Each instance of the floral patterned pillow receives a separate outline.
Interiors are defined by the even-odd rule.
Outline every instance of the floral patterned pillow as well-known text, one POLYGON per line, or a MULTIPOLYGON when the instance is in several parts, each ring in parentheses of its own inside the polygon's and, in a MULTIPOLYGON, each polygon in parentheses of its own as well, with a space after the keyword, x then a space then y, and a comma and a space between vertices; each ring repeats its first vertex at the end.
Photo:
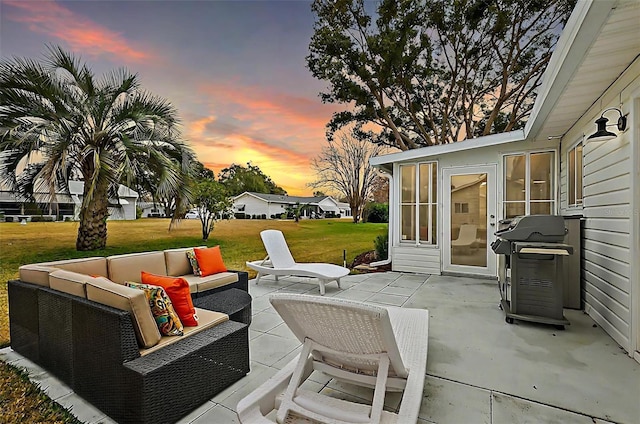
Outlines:
POLYGON ((157 286, 132 282, 125 282, 126 286, 142 290, 144 290, 151 309, 152 314, 155 320, 159 330, 162 335, 171 336, 182 336, 184 328, 175 310, 169 297, 165 292, 164 288, 157 286))
POLYGON ((198 264, 198 262, 195 253, 193 249, 186 251, 186 254, 189 260, 195 276, 202 276, 202 273, 198 264))

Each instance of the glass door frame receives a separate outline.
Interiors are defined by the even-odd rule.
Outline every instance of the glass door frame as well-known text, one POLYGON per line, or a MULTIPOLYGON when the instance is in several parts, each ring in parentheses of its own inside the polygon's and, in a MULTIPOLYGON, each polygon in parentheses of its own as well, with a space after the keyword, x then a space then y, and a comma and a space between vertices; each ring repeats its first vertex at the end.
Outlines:
POLYGON ((493 277, 497 276, 497 257, 491 249, 490 244, 495 238, 494 231, 495 233, 497 220, 497 164, 490 164, 488 165, 480 165, 444 168, 442 170, 442 208, 441 213, 443 226, 442 227, 443 234, 441 238, 442 252, 442 271, 449 272, 476 275, 490 276, 493 277), (487 195, 487 220, 486 224, 487 232, 486 260, 487 266, 485 267, 451 264, 451 184, 452 176, 465 175, 472 174, 487 174, 487 195))

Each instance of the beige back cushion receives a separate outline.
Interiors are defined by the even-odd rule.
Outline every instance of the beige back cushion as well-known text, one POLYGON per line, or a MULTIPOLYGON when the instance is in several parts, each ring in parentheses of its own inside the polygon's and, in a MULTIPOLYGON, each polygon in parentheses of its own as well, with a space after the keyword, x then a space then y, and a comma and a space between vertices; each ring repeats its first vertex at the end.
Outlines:
POLYGON ((49 284, 52 289, 58 290, 66 293, 84 298, 86 298, 86 283, 92 281, 103 281, 115 284, 105 277, 100 276, 94 277, 88 275, 61 269, 59 269, 50 273, 49 278, 49 284))
POLYGON ((169 249, 164 251, 166 266, 166 274, 172 276, 180 276, 192 274, 194 273, 189 260, 186 255, 186 252, 194 248, 180 248, 178 249, 169 249))
POLYGON ((132 288, 103 279, 95 279, 92 281, 87 281, 86 286, 87 299, 125 311, 131 312, 134 327, 139 345, 144 348, 148 348, 156 345, 159 341, 161 337, 144 291, 132 288))
POLYGON ((141 272, 143 271, 158 275, 166 275, 165 257, 164 252, 159 251, 139 253, 111 256, 107 258, 108 270, 108 276, 111 281, 122 284, 126 281, 141 282, 141 272))
POLYGON ((88 275, 107 276, 107 262, 105 257, 91 257, 89 258, 84 258, 60 261, 48 263, 48 264, 56 267, 62 269, 88 275))
POLYGON ((49 287, 49 274, 57 269, 57 268, 51 266, 40 264, 31 264, 27 265, 19 266, 19 277, 21 281, 29 283, 35 284, 46 287, 49 287))

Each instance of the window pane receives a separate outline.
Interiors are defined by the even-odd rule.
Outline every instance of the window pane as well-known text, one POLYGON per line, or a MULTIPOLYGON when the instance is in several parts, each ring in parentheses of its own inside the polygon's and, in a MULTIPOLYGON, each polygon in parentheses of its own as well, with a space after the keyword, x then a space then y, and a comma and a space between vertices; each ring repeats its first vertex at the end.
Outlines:
POLYGON ((510 201, 525 200, 525 155, 511 155, 505 157, 505 200, 510 201))
POLYGON ((544 214, 552 214, 552 202, 532 202, 530 205, 530 211, 531 215, 544 214))
POLYGON ((568 155, 568 198, 568 204, 572 205, 576 204, 576 192, 575 188, 576 178, 576 149, 572 149, 568 155))
POLYGON ((509 218, 513 218, 519 216, 525 215, 525 202, 513 202, 509 203, 504 203, 504 218, 508 219, 509 218))
POLYGON ((429 206, 425 205, 419 205, 419 219, 420 227, 419 232, 420 242, 429 242, 428 224, 429 222, 428 216, 429 206))
POLYGON ((438 179, 437 166, 436 162, 431 164, 432 176, 432 190, 431 203, 436 203, 437 201, 437 183, 438 179))
POLYGON ((576 204, 582 204, 583 194, 583 147, 581 144, 576 147, 576 204))
POLYGON ((546 152, 544 153, 537 153, 531 154, 530 163, 530 200, 549 200, 553 198, 553 166, 554 154, 550 152, 546 152))
POLYGON ((431 207, 432 214, 431 212, 432 228, 432 238, 431 243, 435 245, 436 243, 437 245, 437 205, 432 205, 431 207))
POLYGON ((429 181, 431 177, 430 164, 419 164, 419 177, 420 181, 419 188, 419 199, 420 203, 430 203, 429 194, 429 181))
POLYGON ((408 202, 415 202, 415 165, 406 165, 401 167, 401 188, 402 186, 401 202, 405 203, 408 202))
POLYGON ((415 240, 415 205, 413 204, 411 205, 402 205, 401 209, 401 240, 406 241, 415 240))

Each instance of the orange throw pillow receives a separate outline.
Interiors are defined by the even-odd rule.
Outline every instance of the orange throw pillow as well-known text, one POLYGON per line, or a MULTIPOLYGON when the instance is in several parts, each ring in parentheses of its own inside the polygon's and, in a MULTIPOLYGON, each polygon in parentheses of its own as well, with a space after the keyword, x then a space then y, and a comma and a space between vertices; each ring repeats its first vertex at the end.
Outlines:
POLYGON ((226 266, 225 266, 221 255, 220 246, 216 246, 211 248, 195 248, 194 251, 199 266, 201 271, 201 276, 207 276, 222 272, 226 272, 227 270, 226 266))
POLYGON ((179 277, 163 276, 153 274, 141 271, 141 282, 144 284, 154 285, 163 287, 169 297, 178 316, 183 325, 192 327, 198 325, 198 321, 192 301, 188 282, 184 279, 179 277))

